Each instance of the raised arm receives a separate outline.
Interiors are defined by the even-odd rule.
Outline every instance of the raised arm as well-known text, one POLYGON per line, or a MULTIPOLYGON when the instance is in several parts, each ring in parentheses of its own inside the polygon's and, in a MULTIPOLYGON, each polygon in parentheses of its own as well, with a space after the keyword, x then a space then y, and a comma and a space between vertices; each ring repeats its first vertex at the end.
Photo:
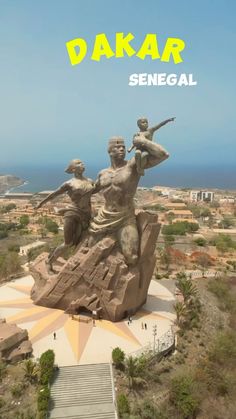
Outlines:
MULTIPOLYGON (((160 145, 156 143, 147 140, 144 136, 138 135, 134 137, 133 142, 135 147, 139 147, 148 152, 147 162, 144 168, 145 169, 153 167, 157 165, 168 158, 169 157, 169 153, 160 145)), ((135 160, 136 159, 131 159, 132 164, 134 164, 135 160)))
POLYGON ((105 168, 104 170, 100 171, 97 178, 95 182, 95 187, 92 193, 94 194, 98 193, 104 188, 101 183, 101 179, 104 172, 105 174, 106 170, 105 168))
POLYGON ((175 117, 174 117, 163 121, 157 125, 150 128, 149 127, 149 131, 153 133, 154 132, 159 129, 163 126, 170 122, 173 122, 175 119, 175 117))
POLYGON ((58 196, 67 192, 68 188, 68 186, 67 182, 63 184, 58 188, 58 189, 51 193, 44 199, 35 207, 36 210, 42 207, 43 205, 52 200, 58 196))

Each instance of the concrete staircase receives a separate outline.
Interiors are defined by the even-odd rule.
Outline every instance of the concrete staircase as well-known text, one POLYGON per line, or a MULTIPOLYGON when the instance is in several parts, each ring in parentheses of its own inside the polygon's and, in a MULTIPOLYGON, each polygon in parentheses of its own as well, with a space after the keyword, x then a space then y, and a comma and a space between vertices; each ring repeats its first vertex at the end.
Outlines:
POLYGON ((49 413, 49 418, 58 419, 117 419, 114 401, 115 400, 112 379, 112 374, 110 364, 90 364, 88 365, 80 365, 64 367, 60 367, 51 388, 51 409, 49 413))

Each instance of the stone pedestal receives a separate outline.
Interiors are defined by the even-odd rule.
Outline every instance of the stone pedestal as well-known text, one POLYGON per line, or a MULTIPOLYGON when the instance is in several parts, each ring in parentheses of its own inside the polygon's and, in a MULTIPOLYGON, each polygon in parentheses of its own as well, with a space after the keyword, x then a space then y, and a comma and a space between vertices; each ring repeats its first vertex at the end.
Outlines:
POLYGON ((28 334, 27 330, 21 329, 15 324, 7 324, 5 319, 0 319, 0 358, 8 362, 17 362, 31 355, 32 351, 33 351, 31 343, 28 338, 28 334))
POLYGON ((61 259, 56 266, 58 272, 54 275, 48 275, 45 262, 48 255, 44 253, 37 258, 31 266, 30 271, 35 280, 31 295, 35 304, 47 307, 61 309, 68 313, 75 314, 82 312, 88 312, 102 318, 115 322, 135 313, 146 301, 148 289, 156 262, 155 251, 157 238, 160 230, 160 225, 157 221, 157 214, 141 211, 136 216, 140 239, 139 262, 133 267, 127 265, 114 237, 110 236, 102 239, 91 248, 87 246, 87 236, 82 240, 75 254, 66 262, 61 259))

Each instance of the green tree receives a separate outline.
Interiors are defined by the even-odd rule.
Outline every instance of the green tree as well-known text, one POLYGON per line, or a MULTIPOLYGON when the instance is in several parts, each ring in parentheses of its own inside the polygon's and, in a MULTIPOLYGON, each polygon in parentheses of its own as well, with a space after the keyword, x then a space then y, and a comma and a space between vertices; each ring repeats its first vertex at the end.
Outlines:
POLYGON ((170 265, 172 261, 172 258, 170 252, 169 253, 168 248, 163 248, 165 249, 161 249, 160 260, 161 264, 165 266, 165 269, 169 270, 170 265))
POLYGON ((207 217, 211 217, 212 216, 211 213, 210 209, 207 207, 201 207, 200 210, 200 216, 203 218, 207 217))
POLYGON ((56 234, 58 233, 58 224, 49 218, 46 218, 45 227, 49 232, 56 234))
POLYGON ((191 233, 197 231, 199 228, 198 224, 186 221, 178 221, 170 225, 164 225, 162 228, 162 234, 165 235, 184 235, 187 233, 191 233))
POLYGON ((19 222, 20 220, 20 226, 21 224, 22 228, 24 228, 28 225, 30 220, 28 215, 25 214, 21 216, 19 222))
POLYGON ((206 246, 207 241, 203 237, 199 237, 195 239, 194 242, 195 243, 199 246, 202 247, 206 246))
POLYGON ((179 290, 183 296, 184 301, 185 305, 190 299, 192 297, 196 296, 197 292, 196 286, 192 283, 192 281, 186 278, 182 277, 183 278, 178 278, 176 282, 176 286, 179 290))
POLYGON ((223 229, 228 229, 233 226, 234 226, 234 219, 233 221, 232 217, 226 216, 224 216, 222 220, 219 224, 219 227, 223 229))
POLYGON ((54 363, 55 357, 54 351, 49 349, 40 356, 39 364, 40 368, 40 383, 43 385, 48 385, 52 378, 53 374, 54 363))
POLYGON ((166 218, 169 223, 172 224, 172 222, 175 217, 174 213, 173 212, 169 212, 166 214, 166 218))
POLYGON ((180 302, 177 301, 174 306, 175 311, 176 315, 176 322, 178 326, 180 326, 184 317, 185 317, 187 311, 186 309, 186 305, 184 303, 180 302))
POLYGON ((219 235, 212 239, 211 241, 212 245, 215 245, 218 251, 222 253, 224 253, 230 250, 231 249, 236 249, 236 242, 232 239, 230 235, 224 234, 219 234, 219 235))
POLYGON ((165 235, 164 238, 165 246, 169 246, 173 244, 175 241, 175 237, 172 235, 165 235))
POLYGON ((126 396, 126 395, 121 393, 121 394, 118 395, 117 400, 117 405, 120 418, 121 417, 125 414, 129 414, 130 413, 130 409, 129 402, 126 396))
POLYGON ((134 380, 136 376, 137 378, 138 372, 138 359, 133 357, 134 356, 130 356, 126 358, 125 365, 125 372, 129 382, 129 387, 132 388, 134 384, 134 380))
POLYGON ((24 363, 23 367, 25 374, 25 378, 31 383, 37 382, 39 373, 39 369, 37 365, 37 364, 30 359, 28 359, 24 361, 24 363))
POLYGON ((3 207, 2 210, 3 213, 7 213, 14 209, 16 209, 16 205, 13 203, 9 203, 9 204, 3 207))
POLYGON ((125 353, 118 347, 117 347, 112 350, 112 360, 116 368, 118 368, 122 367, 125 359, 125 353))

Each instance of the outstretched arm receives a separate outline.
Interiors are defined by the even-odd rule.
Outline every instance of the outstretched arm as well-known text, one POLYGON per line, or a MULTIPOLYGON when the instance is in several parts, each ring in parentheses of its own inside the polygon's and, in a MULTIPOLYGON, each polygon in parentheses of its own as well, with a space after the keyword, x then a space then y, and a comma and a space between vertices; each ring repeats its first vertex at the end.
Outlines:
POLYGON ((68 185, 69 184, 65 183, 62 185, 56 190, 50 194, 38 204, 35 208, 35 209, 39 209, 40 208, 45 204, 58 196, 68 191, 68 185))
POLYGON ((163 126, 170 122, 173 122, 175 119, 175 117, 171 118, 170 118, 166 120, 165 120, 157 125, 153 127, 149 128, 149 131, 153 132, 152 133, 159 129, 163 126))
MULTIPOLYGON (((143 136, 135 136, 133 140, 134 146, 140 148, 144 151, 148 152, 147 162, 144 168, 145 169, 153 167, 157 165, 168 158, 169 157, 169 153, 160 145, 156 143, 152 142, 148 140, 143 136)), ((135 164, 135 159, 131 159, 130 162, 134 162, 135 164)))

